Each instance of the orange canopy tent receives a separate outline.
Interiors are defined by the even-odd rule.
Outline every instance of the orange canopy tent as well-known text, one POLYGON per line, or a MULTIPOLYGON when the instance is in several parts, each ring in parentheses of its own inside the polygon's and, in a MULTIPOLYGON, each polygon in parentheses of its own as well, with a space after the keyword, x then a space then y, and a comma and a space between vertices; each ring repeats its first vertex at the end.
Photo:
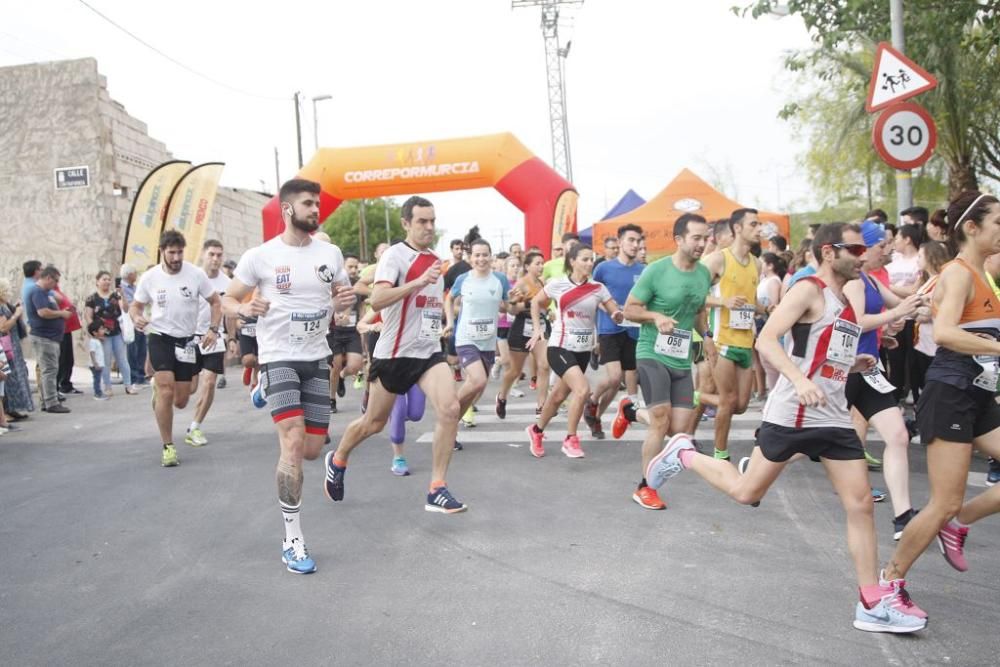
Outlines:
MULTIPOLYGON (((673 234, 673 225, 679 216, 687 212, 696 213, 711 221, 722 218, 728 218, 733 211, 745 206, 728 198, 688 169, 683 169, 673 181, 645 204, 622 215, 595 223, 593 229, 593 242, 600 245, 604 238, 616 235, 619 226, 630 223, 640 225, 645 233, 647 249, 650 260, 669 254, 676 249, 673 234)), ((758 218, 767 225, 773 225, 778 233, 789 240, 790 224, 789 215, 760 210, 758 218)))

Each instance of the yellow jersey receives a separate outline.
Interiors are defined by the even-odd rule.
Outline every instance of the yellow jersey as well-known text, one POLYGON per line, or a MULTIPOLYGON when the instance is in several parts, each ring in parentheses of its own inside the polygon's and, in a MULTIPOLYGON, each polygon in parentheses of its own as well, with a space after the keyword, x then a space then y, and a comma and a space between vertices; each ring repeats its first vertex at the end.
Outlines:
POLYGON ((724 270, 719 282, 719 295, 723 302, 734 296, 743 296, 747 302, 743 308, 730 310, 724 306, 719 309, 719 327, 715 334, 716 341, 720 345, 748 348, 753 347, 756 294, 759 278, 756 257, 748 253, 748 260, 745 265, 740 263, 732 253, 731 249, 727 248, 722 251, 724 259, 724 270))

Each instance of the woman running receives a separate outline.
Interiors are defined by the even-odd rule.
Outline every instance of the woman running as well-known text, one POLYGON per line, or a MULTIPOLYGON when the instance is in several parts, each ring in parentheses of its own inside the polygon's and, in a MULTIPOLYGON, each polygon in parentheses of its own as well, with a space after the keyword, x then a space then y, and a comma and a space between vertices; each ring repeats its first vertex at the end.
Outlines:
POLYGON ((500 391, 496 398, 496 414, 501 419, 505 419, 507 398, 515 382, 520 376, 529 354, 534 358, 537 372, 537 401, 536 414, 540 413, 548 391, 549 368, 546 356, 546 341, 551 330, 551 324, 543 318, 539 322, 543 335, 529 351, 528 342, 535 332, 530 310, 530 303, 535 296, 542 291, 543 285, 541 278, 544 259, 540 253, 530 251, 525 258, 524 267, 525 273, 508 294, 508 301, 516 315, 511 325, 508 337, 510 364, 505 370, 500 391))
MULTIPOLYGON (((777 307, 780 297, 782 282, 786 274, 787 270, 784 260, 774 253, 764 253, 761 257, 761 277, 756 292, 757 303, 765 309, 765 314, 755 318, 756 331, 758 335, 766 322, 768 315, 777 307)), ((754 348, 753 353, 754 366, 758 400, 766 400, 768 390, 774 387, 779 375, 778 371, 759 356, 758 352, 754 348)))
POLYGON ((531 349, 542 340, 541 313, 554 299, 556 306, 556 316, 547 352, 548 364, 560 379, 546 400, 536 423, 527 428, 532 455, 539 458, 545 455, 543 430, 556 414, 563 401, 572 393, 568 409, 567 434, 563 440, 562 451, 569 458, 581 458, 585 456, 577 436, 577 428, 583 413, 584 405, 590 395, 590 387, 585 374, 595 342, 594 335, 597 308, 603 308, 617 324, 624 319, 623 313, 604 285, 590 280, 593 264, 593 251, 588 245, 576 244, 567 251, 564 262, 566 275, 549 281, 531 301, 531 312, 534 332, 527 345, 531 349))
MULTIPOLYGON (((914 350, 914 364, 911 370, 911 381, 916 397, 922 391, 926 381, 926 373, 937 351, 937 347, 933 337, 933 322, 928 309, 923 309, 916 319, 914 350)), ((927 300, 931 297, 943 266, 954 257, 946 242, 930 241, 922 244, 918 252, 918 266, 924 275, 924 279, 917 292, 927 300)))
MULTIPOLYGON (((500 315, 497 327, 497 341, 498 363, 494 365, 490 375, 494 379, 500 377, 501 372, 510 366, 510 354, 508 342, 510 327, 513 320, 505 310, 500 315)), ((521 269, 521 262, 516 256, 510 256, 503 261, 503 272, 507 279, 509 285, 514 286, 520 277, 521 269)))
POLYGON ((1000 407, 995 400, 1000 370, 1000 301, 989 286, 983 269, 985 258, 1000 251, 1000 202, 996 197, 976 191, 966 191, 949 206, 950 242, 958 251, 956 259, 944 266, 933 293, 934 338, 939 348, 927 372, 927 380, 916 410, 921 441, 926 444, 930 497, 926 506, 909 522, 883 575, 887 579, 902 579, 930 543, 936 539, 947 562, 960 572, 968 569, 963 547, 971 524, 1000 510, 1000 486, 995 486, 963 504, 973 446, 995 458, 1000 456, 1000 407))

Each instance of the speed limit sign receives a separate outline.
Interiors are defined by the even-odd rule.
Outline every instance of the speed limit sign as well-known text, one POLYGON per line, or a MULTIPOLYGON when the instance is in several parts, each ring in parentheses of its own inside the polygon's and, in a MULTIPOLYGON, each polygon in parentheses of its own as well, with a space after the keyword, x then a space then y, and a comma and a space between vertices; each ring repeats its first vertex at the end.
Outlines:
POLYGON ((897 169, 910 170, 922 166, 931 156, 936 146, 937 136, 936 127, 932 118, 926 110, 914 103, 905 102, 892 105, 884 110, 874 124, 872 138, 875 149, 885 163, 897 169))

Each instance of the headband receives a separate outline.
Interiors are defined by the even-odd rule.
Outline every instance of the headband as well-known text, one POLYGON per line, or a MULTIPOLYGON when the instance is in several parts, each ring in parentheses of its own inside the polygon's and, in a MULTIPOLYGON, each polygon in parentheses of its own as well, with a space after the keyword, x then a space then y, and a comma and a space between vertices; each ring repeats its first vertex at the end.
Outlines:
POLYGON ((988 195, 985 193, 981 193, 972 203, 958 219, 955 224, 956 231, 961 223, 965 220, 967 215, 971 212, 979 201, 988 195))

